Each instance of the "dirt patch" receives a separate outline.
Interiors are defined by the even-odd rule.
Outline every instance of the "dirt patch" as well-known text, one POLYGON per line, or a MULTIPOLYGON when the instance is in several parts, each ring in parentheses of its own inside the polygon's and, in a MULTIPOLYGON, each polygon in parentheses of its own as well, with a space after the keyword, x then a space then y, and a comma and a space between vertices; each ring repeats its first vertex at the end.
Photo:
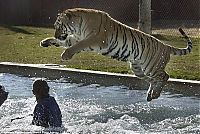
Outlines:
MULTIPOLYGON (((152 30, 152 34, 157 34, 172 35, 180 35, 179 30, 178 32, 178 28, 176 29, 172 28, 174 29, 171 28, 167 28, 169 29, 160 29, 152 30)), ((200 28, 183 28, 183 29, 189 36, 196 37, 200 37, 200 28)))

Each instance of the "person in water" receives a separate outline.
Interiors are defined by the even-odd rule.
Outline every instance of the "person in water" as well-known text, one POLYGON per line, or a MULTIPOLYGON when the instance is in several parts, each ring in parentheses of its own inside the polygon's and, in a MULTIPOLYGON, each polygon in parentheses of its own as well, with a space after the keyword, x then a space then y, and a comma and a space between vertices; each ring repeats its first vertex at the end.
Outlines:
POLYGON ((5 87, 1 85, 0 86, 0 106, 4 103, 8 96, 8 92, 5 91, 5 87))
POLYGON ((36 98, 37 104, 35 107, 33 114, 33 118, 32 123, 34 125, 41 126, 46 128, 51 127, 61 127, 62 125, 62 115, 59 107, 56 101, 53 97, 49 95, 49 87, 46 81, 41 79, 37 79, 39 80, 34 81, 33 85, 33 89, 32 91, 36 98))

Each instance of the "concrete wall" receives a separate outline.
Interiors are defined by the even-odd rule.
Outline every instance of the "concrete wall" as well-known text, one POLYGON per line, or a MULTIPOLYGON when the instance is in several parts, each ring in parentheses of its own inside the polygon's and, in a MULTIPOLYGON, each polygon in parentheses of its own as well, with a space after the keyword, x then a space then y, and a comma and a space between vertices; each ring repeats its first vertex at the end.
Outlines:
MULTIPOLYGON (((8 73, 20 75, 30 77, 45 77, 49 79, 64 79, 70 82, 78 83, 93 84, 99 84, 105 86, 118 86, 123 85, 128 87, 131 89, 143 90, 147 90, 149 85, 145 82, 144 81, 139 79, 133 75, 118 74, 114 73, 109 73, 96 71, 82 70, 65 68, 58 66, 47 65, 29 64, 24 64, 4 63, 0 63, 0 73, 8 73)), ((169 79, 168 83, 164 89, 165 91, 169 91, 174 93, 178 93, 189 96, 200 96, 200 81, 181 80, 179 79, 169 79)))

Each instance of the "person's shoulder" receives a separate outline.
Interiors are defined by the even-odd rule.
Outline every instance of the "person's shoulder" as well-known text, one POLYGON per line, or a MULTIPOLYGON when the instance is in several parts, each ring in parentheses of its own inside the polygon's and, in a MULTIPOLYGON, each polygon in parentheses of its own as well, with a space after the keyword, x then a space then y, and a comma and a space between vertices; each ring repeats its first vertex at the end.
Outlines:
POLYGON ((52 96, 48 96, 50 97, 47 99, 54 100, 56 99, 52 96))
POLYGON ((49 96, 49 99, 52 104, 57 104, 57 102, 55 98, 53 96, 49 96))
POLYGON ((42 99, 41 103, 50 103, 55 101, 55 98, 53 96, 49 96, 46 98, 42 99))

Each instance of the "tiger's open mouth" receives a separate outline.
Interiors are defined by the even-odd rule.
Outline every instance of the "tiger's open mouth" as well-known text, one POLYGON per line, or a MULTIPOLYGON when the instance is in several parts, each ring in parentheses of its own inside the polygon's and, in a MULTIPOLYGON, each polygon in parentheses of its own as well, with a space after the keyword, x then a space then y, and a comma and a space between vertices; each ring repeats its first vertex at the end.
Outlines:
POLYGON ((68 35, 69 34, 64 34, 66 35, 61 35, 57 37, 57 39, 62 40, 66 40, 66 39, 68 35))

